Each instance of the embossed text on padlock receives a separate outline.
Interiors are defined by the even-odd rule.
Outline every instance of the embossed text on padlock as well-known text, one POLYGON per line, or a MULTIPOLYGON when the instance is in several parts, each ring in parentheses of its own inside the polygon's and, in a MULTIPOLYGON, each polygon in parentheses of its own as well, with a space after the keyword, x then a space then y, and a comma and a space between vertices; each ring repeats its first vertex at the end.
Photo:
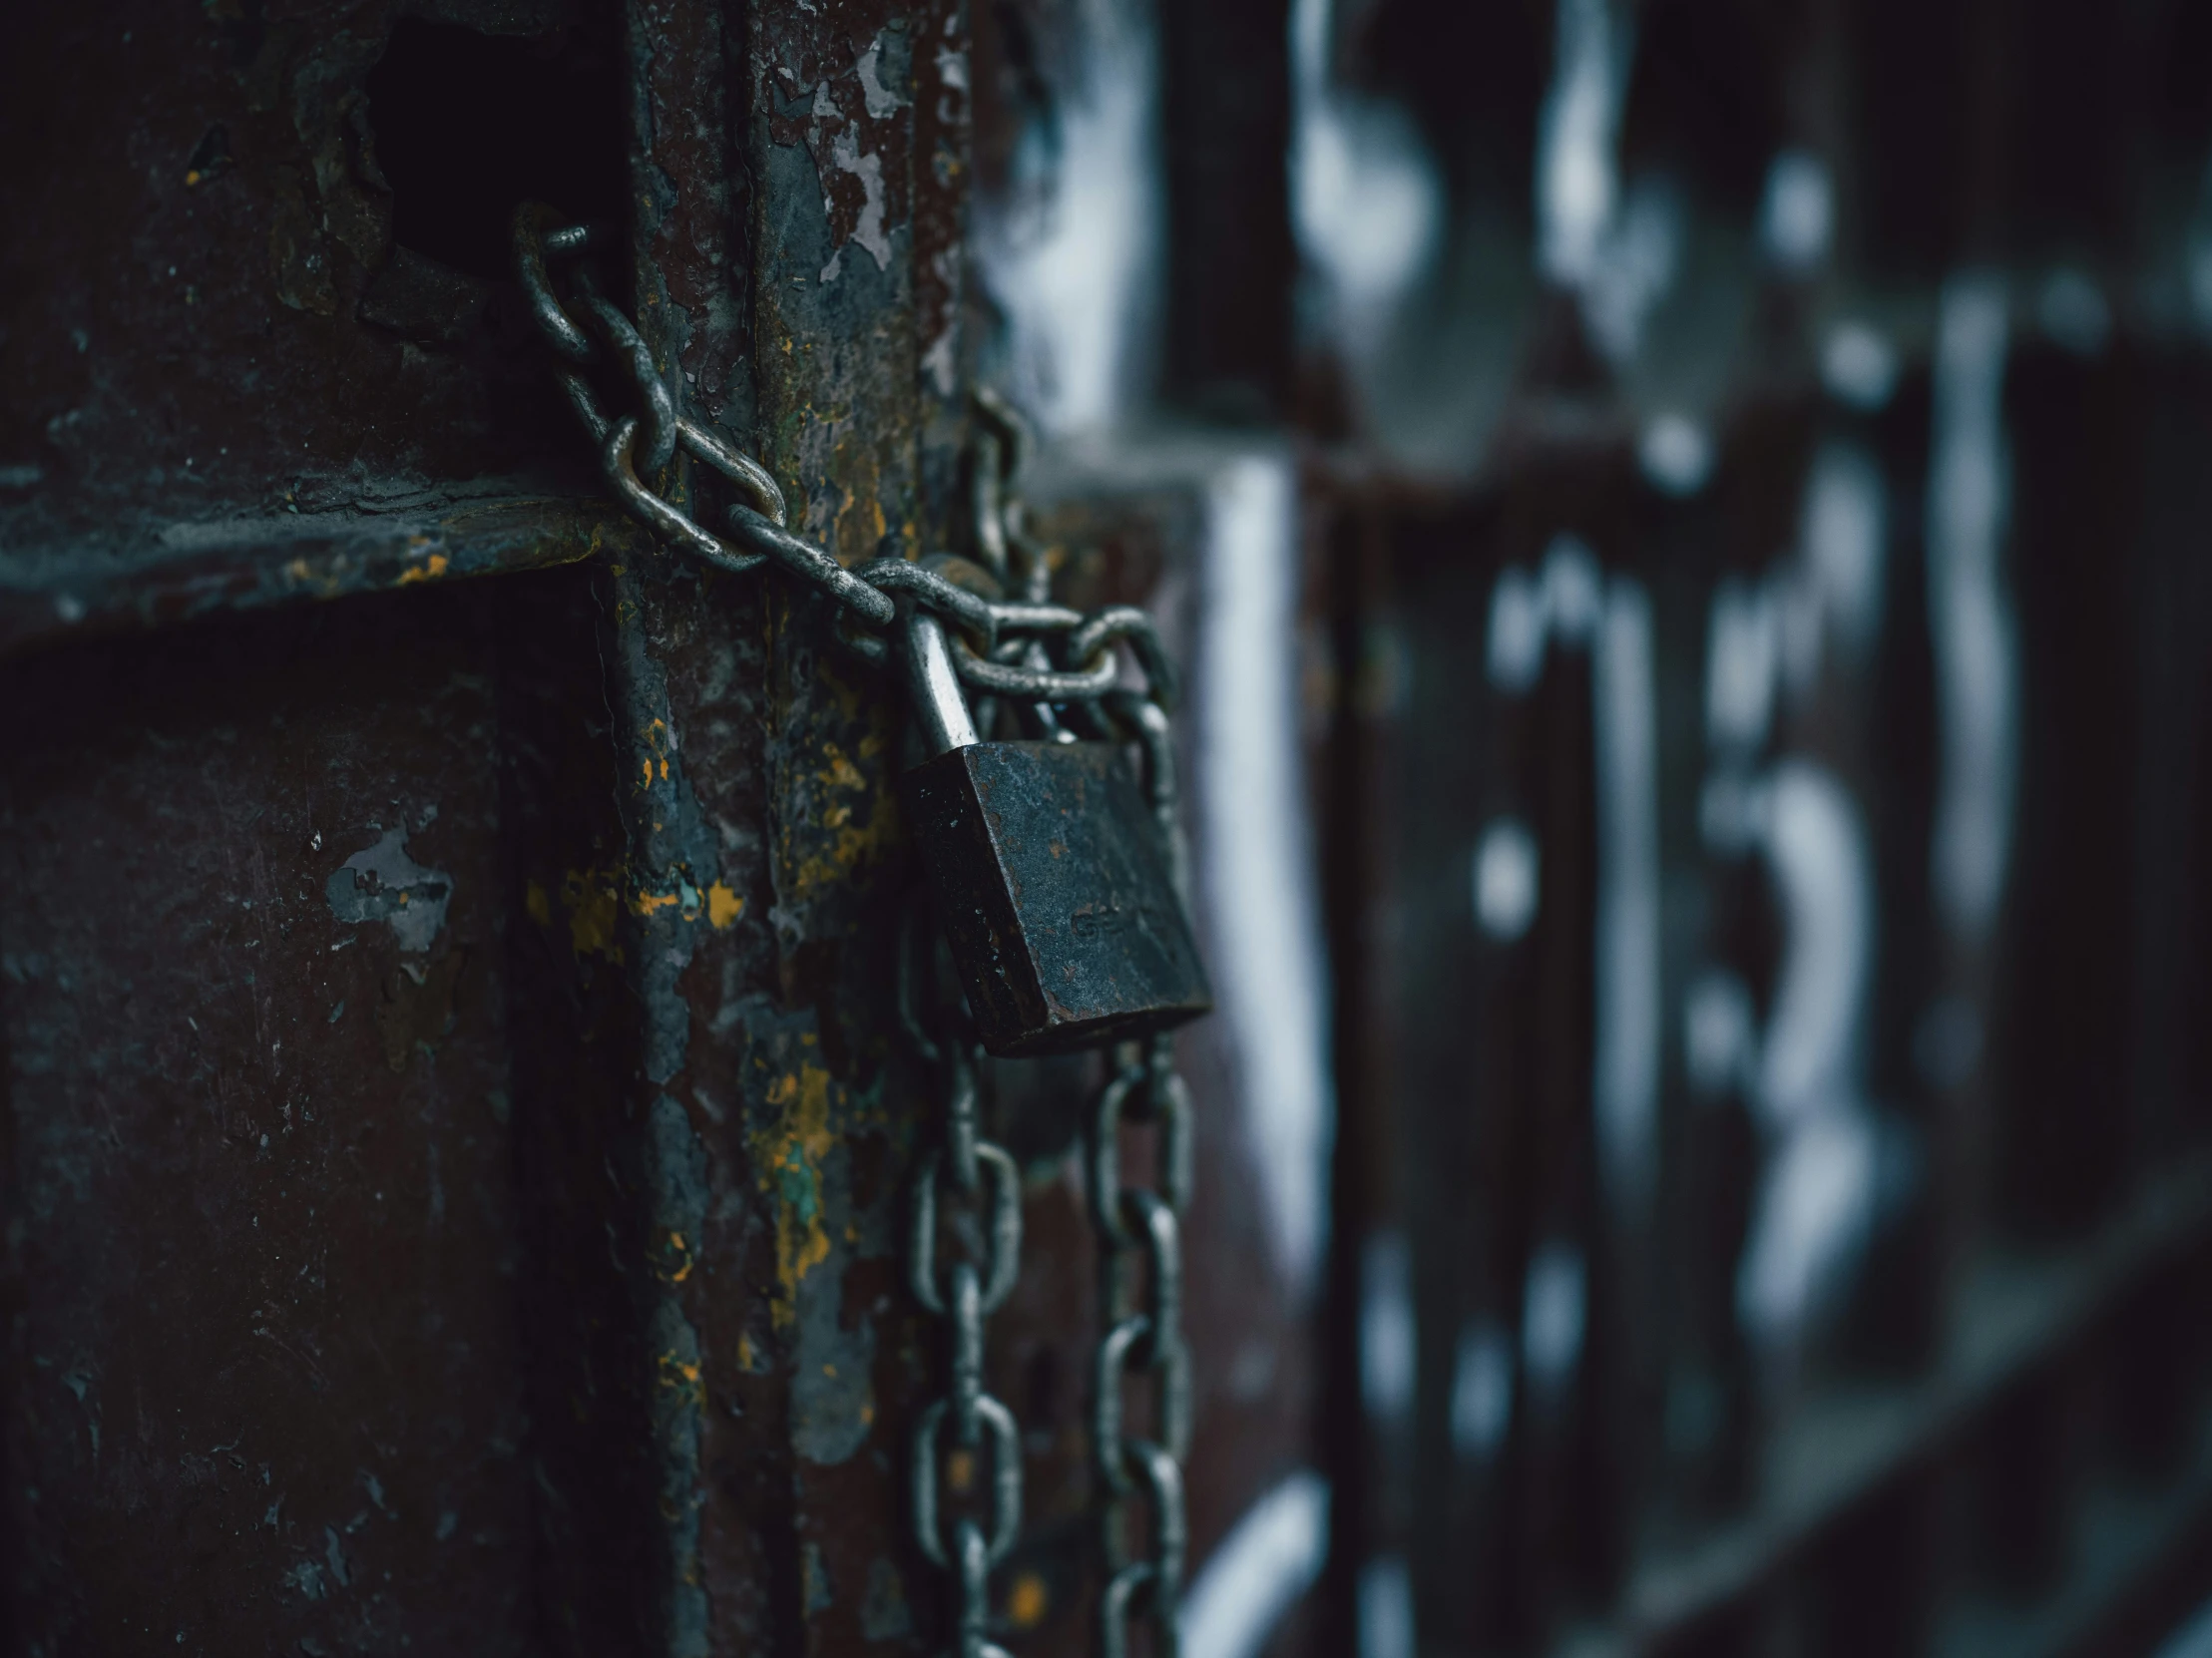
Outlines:
POLYGON ((938 619, 917 610, 901 618, 908 678, 925 735, 935 754, 902 778, 902 802, 985 1048, 1009 1056, 1071 1050, 1165 1029, 1211 1009, 1206 978, 1155 827, 1120 749, 1108 743, 979 742, 938 619))

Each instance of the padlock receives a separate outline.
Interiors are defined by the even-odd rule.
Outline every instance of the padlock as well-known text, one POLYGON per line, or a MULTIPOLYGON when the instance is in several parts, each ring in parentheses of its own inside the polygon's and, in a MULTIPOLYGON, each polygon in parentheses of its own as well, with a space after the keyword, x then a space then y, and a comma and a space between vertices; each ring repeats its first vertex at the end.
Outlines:
POLYGON ((1161 1031, 1210 1011, 1210 989, 1155 826, 1119 748, 1106 742, 981 742, 960 684, 942 622, 918 608, 902 605, 901 639, 913 704, 932 756, 902 777, 902 802, 982 1042, 990 1053, 1013 1057, 1067 1051, 1161 1031))

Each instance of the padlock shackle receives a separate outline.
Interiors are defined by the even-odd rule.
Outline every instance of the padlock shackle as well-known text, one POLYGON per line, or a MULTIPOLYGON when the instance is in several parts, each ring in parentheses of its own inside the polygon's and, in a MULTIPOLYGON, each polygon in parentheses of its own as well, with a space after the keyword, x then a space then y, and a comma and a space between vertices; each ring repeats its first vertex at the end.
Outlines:
POLYGON ((981 740, 969 709, 941 620, 920 607, 902 599, 900 622, 910 695, 931 753, 942 754, 976 744, 981 740))

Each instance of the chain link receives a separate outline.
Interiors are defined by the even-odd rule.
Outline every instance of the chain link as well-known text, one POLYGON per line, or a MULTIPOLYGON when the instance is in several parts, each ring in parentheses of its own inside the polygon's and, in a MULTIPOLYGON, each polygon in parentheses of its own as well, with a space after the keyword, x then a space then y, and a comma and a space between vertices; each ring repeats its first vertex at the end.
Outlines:
MULTIPOLYGON (((1179 892, 1187 903, 1187 859, 1179 832, 1170 721, 1178 689, 1171 661, 1149 616, 1125 605, 1086 613, 1051 603, 1051 563, 1029 535, 1015 483, 1030 442, 1020 417, 996 395, 979 390, 967 462, 973 557, 881 558, 850 570, 788 527, 785 497, 768 470, 685 416, 637 328, 596 286, 585 258, 608 240, 597 227, 562 225, 551 208, 526 203, 511 221, 517 273, 540 331, 562 363, 556 377, 599 452, 603 474, 626 510, 665 542, 731 574, 774 563, 838 602, 836 637, 858 657, 886 664, 896 652, 884 630, 917 607, 944 621, 953 671, 980 700, 976 724, 989 734, 997 707, 1036 737, 1131 742, 1143 755, 1146 794, 1179 892), (640 477, 664 472, 682 452, 732 489, 718 535, 640 477), (593 372, 623 389, 637 413, 610 416, 593 372), (1135 665, 1143 688, 1124 684, 1119 645, 1135 665), (573 305, 554 278, 556 263, 569 273, 573 305)), ((1151 1624, 1156 1658, 1176 1658, 1186 1536, 1182 1468, 1192 1430, 1190 1356, 1181 1331, 1183 1217, 1191 1187, 1192 1117, 1168 1036, 1118 1046, 1085 1134, 1086 1189, 1100 1244, 1101 1335, 1095 1350, 1091 1423, 1099 1547, 1105 1575, 1097 1613, 1099 1658, 1125 1658, 1131 1628, 1151 1624), (1156 1189, 1122 1183, 1122 1130, 1146 1124, 1156 1133, 1156 1189), (1129 1432, 1128 1388, 1150 1382, 1150 1438, 1129 1432)), ((950 1578, 954 1604, 952 1658, 1009 1658, 989 1637, 989 1576, 1015 1545, 1022 1523, 1021 1438, 1012 1412, 984 1389, 986 1321, 1010 1296, 1020 1275, 1022 1180, 1013 1156, 979 1134, 978 1047, 963 1009, 939 992, 935 937, 918 902, 901 919, 897 1005, 909 1038, 937 1081, 942 1141, 923 1155, 912 1186, 907 1266, 910 1291, 947 1328, 948 1390, 920 1413, 911 1448, 909 1515, 916 1547, 950 1578), (967 1238, 966 1260, 940 1261, 940 1232, 967 1238), (959 1513, 946 1533, 947 1494, 982 1514, 959 1513), (975 1497, 977 1459, 988 1458, 989 1480, 975 1497)))
POLYGON ((1099 1244, 1102 1335, 1095 1354, 1092 1433, 1101 1553, 1106 1580, 1100 1600, 1097 1649, 1101 1658, 1124 1658, 1132 1624, 1151 1623, 1156 1658, 1173 1658, 1179 1651, 1178 1615, 1186 1542, 1181 1463, 1188 1451, 1192 1413, 1189 1352, 1181 1332, 1181 1217, 1188 1200, 1191 1169, 1191 1115, 1187 1092, 1172 1066, 1172 1039, 1162 1035, 1145 1044, 1121 1044, 1121 1064, 1100 1093, 1087 1141, 1087 1189, 1099 1244), (1156 1133, 1157 1190, 1122 1183, 1120 1141, 1124 1124, 1152 1125, 1156 1133), (1131 1383, 1150 1381, 1153 1437, 1130 1434, 1124 1393, 1131 1383))
MULTIPOLYGON (((1110 607, 1091 615, 1049 604, 1050 564, 1027 536, 1009 486, 1026 444, 1019 420, 999 398, 979 393, 970 468, 978 561, 878 559, 853 571, 789 528, 786 500, 768 470, 683 414, 637 327, 599 289, 586 256, 608 240, 597 227, 562 225, 543 204, 523 204, 511 219, 516 271, 540 333, 563 362, 556 377, 599 450, 603 474, 626 510, 665 541, 722 570, 743 574, 771 561, 836 600, 841 610, 839 635, 857 654, 880 664, 892 653, 884 634, 904 602, 938 614, 956 630, 953 657, 960 679, 979 694, 1048 703, 1101 699, 1121 683, 1114 645, 1125 645, 1152 700, 1171 708, 1177 693, 1171 664, 1150 618, 1132 607, 1110 607), (719 535, 640 478, 666 469, 679 450, 720 476, 741 498, 726 506, 719 535), (591 369, 620 385, 639 412, 614 417, 605 410, 591 369), (563 297, 555 267, 566 272, 573 299, 563 297)), ((1049 707, 1033 712, 1033 724, 1058 725, 1049 707)))
MULTIPOLYGON (((1187 1542, 1182 1464, 1192 1434, 1191 1365, 1182 1330, 1182 1219, 1193 1183, 1193 1117, 1187 1089, 1174 1069, 1172 1036, 1164 1033, 1143 1043, 1118 1043, 1114 1068, 1099 1094, 1085 1138, 1086 1195, 1099 1242, 1101 1335, 1094 1355, 1091 1434, 1099 1552, 1104 1574, 1097 1615, 1097 1658, 1126 1658, 1131 1628, 1151 1625, 1154 1658, 1180 1658, 1179 1606, 1187 1542), (1120 1134, 1129 1123, 1154 1127, 1156 1190, 1123 1183, 1120 1134), (1126 1388, 1145 1379, 1151 1384, 1153 1436, 1129 1433, 1126 1388)), ((1112 640, 1126 638, 1144 671, 1149 693, 1074 687, 1075 673, 1054 673, 1034 643, 960 662, 964 680, 1003 695, 1075 702, 1068 714, 1100 735, 1136 743, 1143 755, 1145 788, 1178 897, 1188 904, 1187 856, 1180 831, 1169 715, 1175 693, 1170 664, 1148 617, 1132 607, 1110 607, 1082 620, 1065 643, 1066 658, 1089 662, 1112 640)), ((970 489, 979 559, 1036 602, 1050 597, 1042 560, 1023 532, 1021 503, 1013 487, 1027 440, 1011 410, 987 394, 981 396, 970 489)))
POLYGON ((911 1527, 923 1556, 951 1576, 954 1601, 954 1658, 1007 1658, 988 1638, 989 1573, 1015 1545, 1022 1521, 1023 1475, 1019 1430, 1011 1411, 984 1389, 985 1321, 1011 1294, 1019 1277, 1022 1224, 1020 1170, 1008 1151, 979 1136, 976 1044, 964 1021, 938 997, 934 938, 920 903, 909 903, 900 928, 898 975, 900 1013, 918 1052, 936 1074, 943 1110, 942 1143, 925 1153, 914 1178, 907 1259, 909 1286, 917 1301, 948 1327, 948 1392, 924 1409, 915 1427, 910 1466, 911 1527), (965 1515, 955 1519, 951 1544, 946 1543, 943 1509, 947 1467, 940 1448, 949 1431, 957 1471, 950 1482, 958 1496, 974 1484, 975 1458, 988 1453, 987 1524, 965 1515), (939 1270, 939 1218, 950 1200, 968 1204, 984 1224, 973 1231, 978 1260, 962 1260, 939 1270))

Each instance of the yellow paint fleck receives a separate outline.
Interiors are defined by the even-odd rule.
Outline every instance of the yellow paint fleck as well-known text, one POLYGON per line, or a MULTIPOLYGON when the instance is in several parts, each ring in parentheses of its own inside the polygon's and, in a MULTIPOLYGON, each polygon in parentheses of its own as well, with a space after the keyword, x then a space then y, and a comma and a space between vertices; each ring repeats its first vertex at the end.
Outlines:
POLYGON ((1050 1593, 1042 1575, 1032 1569, 1018 1575, 1008 1592, 1006 1612, 1009 1622, 1018 1629, 1031 1630, 1042 1624, 1050 1607, 1050 1593))
POLYGON ((687 1394, 695 1405, 704 1405, 704 1392, 701 1366, 696 1362, 680 1362, 671 1351, 660 1355, 658 1359, 658 1384, 663 1388, 687 1394))
POLYGON ((780 1110, 777 1124, 752 1136, 750 1148, 762 1189, 775 1192, 777 1200, 777 1272, 781 1293, 772 1301, 772 1316, 777 1328, 787 1327, 795 1320, 797 1291, 806 1274, 827 1259, 832 1245, 824 1223, 822 1170, 835 1140, 829 1122, 831 1074, 818 1064, 802 1063, 796 1073, 780 1075, 767 1091, 767 1102, 780 1110))
POLYGON ((643 918, 648 918, 662 910, 681 905, 681 893, 657 894, 641 892, 634 897, 631 904, 633 913, 643 918))
POLYGON ((834 743, 825 743, 823 750, 825 765, 817 774, 817 779, 828 787, 847 791, 865 789, 866 781, 852 760, 834 743))
POLYGON ((566 874, 562 899, 564 908, 568 911, 573 950, 580 955, 599 953, 615 957, 615 940, 618 918, 617 890, 609 878, 597 871, 571 871, 566 874))
POLYGON ((197 187, 203 180, 204 175, 198 169, 188 170, 184 181, 189 188, 197 187))
POLYGON ((838 1373, 834 1365, 825 1364, 822 1368, 823 1374, 826 1378, 833 1380, 836 1379, 838 1373))
POLYGON ((743 902, 726 883, 715 882, 707 889, 707 913, 710 924, 715 930, 725 930, 739 918, 743 909, 743 902))
POLYGON ((738 1366, 743 1372, 750 1373, 754 1370, 754 1351, 748 1334, 740 1333, 737 1352, 738 1366))
POLYGON ((670 776, 668 754, 672 746, 666 722, 657 718, 649 722, 642 734, 648 752, 642 763, 642 772, 645 785, 650 788, 656 779, 656 768, 660 780, 666 781, 670 776))
POLYGON ((827 848, 797 859, 793 872, 795 895, 802 898, 819 889, 842 885, 877 858, 895 833, 893 813, 884 801, 878 800, 865 827, 854 823, 855 802, 834 798, 840 794, 867 797, 873 794, 869 779, 836 743, 824 743, 812 778, 819 790, 812 827, 818 832, 812 843, 819 847, 818 831, 827 829, 835 832, 827 848))
POLYGON ((432 554, 423 565, 411 567, 400 575, 397 586, 405 586, 423 582, 444 576, 449 566, 448 556, 442 554, 432 554))
POLYGON ((536 881, 530 881, 526 888, 526 912, 541 926, 551 926, 551 907, 549 895, 544 887, 536 881))

